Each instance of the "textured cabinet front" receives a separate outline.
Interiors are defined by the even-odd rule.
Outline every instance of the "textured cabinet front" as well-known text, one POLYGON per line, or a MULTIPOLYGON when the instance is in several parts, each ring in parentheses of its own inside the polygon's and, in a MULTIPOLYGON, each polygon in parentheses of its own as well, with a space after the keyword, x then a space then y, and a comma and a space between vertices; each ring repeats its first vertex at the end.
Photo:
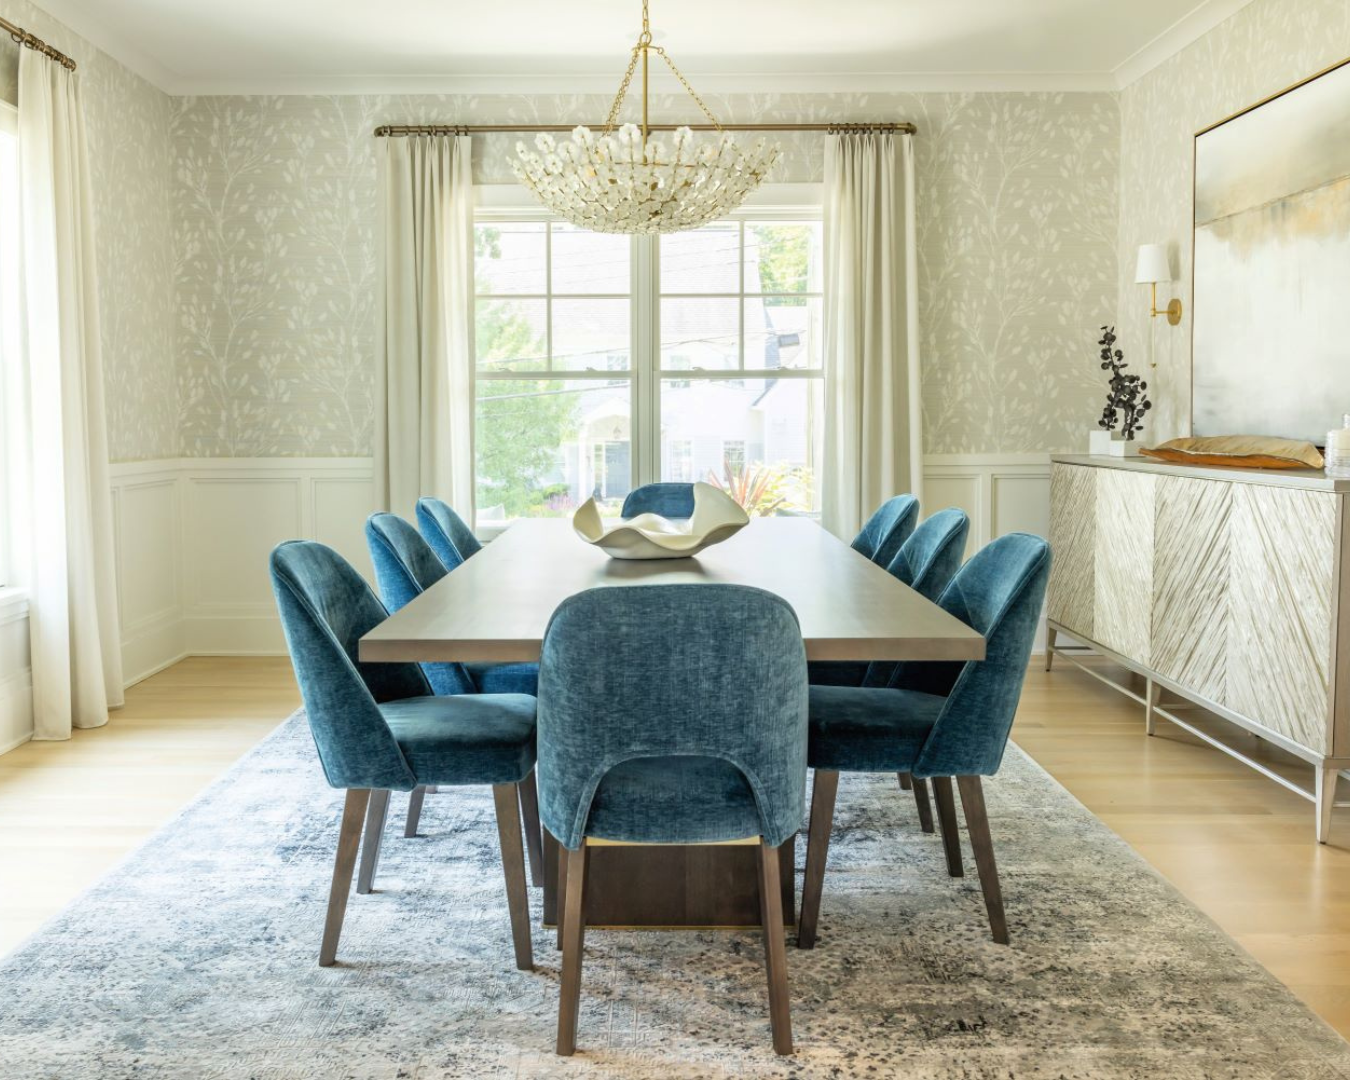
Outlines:
POLYGON ((1080 466, 1054 465, 1051 472, 1051 505, 1050 538, 1053 556, 1047 599, 1048 618, 1091 639, 1094 633, 1096 498, 1096 470, 1080 466))
POLYGON ((1149 666, 1151 653, 1155 499, 1156 475, 1109 469, 1096 469, 1095 536, 1094 640, 1138 664, 1149 666))
POLYGON ((1212 702, 1225 702, 1229 635, 1230 521, 1234 485, 1218 481, 1161 476, 1156 481, 1155 538, 1151 655, 1151 668, 1212 702))
POLYGON ((1336 517, 1338 495, 1235 483, 1230 518, 1229 626, 1225 706, 1319 753, 1330 753, 1329 696, 1337 532, 1336 517))

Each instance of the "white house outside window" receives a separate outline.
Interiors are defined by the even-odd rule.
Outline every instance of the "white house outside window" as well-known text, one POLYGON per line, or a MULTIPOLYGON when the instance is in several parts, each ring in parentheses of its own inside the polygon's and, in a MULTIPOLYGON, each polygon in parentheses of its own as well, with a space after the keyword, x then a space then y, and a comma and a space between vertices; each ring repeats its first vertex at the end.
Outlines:
POLYGON ((739 493, 753 492, 750 511, 816 512, 822 399, 819 210, 749 212, 697 231, 659 238, 594 235, 523 210, 480 211, 476 229, 476 355, 478 378, 475 442, 478 519, 483 524, 526 516, 564 516, 593 496, 606 514, 617 514, 624 497, 636 485, 657 480, 707 480, 739 493))

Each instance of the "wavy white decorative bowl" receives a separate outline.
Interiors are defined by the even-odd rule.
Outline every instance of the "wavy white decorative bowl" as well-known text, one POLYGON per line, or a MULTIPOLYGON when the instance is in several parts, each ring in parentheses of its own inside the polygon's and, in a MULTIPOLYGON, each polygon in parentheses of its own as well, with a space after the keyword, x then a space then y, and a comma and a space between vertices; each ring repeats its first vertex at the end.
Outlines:
POLYGON ((652 513, 646 513, 606 526, 592 497, 576 511, 573 518, 574 531, 585 541, 599 547, 613 558, 634 560, 667 559, 689 557, 732 536, 750 522, 745 510, 724 492, 713 486, 702 482, 693 484, 694 508, 692 516, 686 520, 674 520, 652 513))

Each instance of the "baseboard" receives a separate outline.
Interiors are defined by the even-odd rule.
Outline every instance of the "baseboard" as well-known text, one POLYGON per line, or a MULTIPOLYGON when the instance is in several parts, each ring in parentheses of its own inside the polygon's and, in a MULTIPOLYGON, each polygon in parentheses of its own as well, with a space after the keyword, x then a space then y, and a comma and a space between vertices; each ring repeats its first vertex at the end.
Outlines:
POLYGON ((0 755, 28 741, 33 737, 33 723, 31 673, 26 669, 11 675, 0 683, 0 755))
POLYGON ((122 651, 124 687, 129 687, 163 670, 187 655, 184 639, 183 620, 180 613, 174 612, 137 630, 122 639, 122 651))
POLYGON ((190 616, 184 619, 185 651, 187 655, 281 655, 287 652, 279 617, 260 616, 190 616))

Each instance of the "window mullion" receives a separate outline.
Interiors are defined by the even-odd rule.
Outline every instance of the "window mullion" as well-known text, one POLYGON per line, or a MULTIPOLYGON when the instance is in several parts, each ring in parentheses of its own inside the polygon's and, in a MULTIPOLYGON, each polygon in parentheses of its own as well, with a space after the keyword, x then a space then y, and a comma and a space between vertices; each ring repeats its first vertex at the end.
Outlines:
POLYGON ((634 447, 635 485, 654 482, 660 478, 660 443, 658 309, 657 237, 635 235, 633 243, 633 318, 634 338, 633 361, 635 401, 634 447))

